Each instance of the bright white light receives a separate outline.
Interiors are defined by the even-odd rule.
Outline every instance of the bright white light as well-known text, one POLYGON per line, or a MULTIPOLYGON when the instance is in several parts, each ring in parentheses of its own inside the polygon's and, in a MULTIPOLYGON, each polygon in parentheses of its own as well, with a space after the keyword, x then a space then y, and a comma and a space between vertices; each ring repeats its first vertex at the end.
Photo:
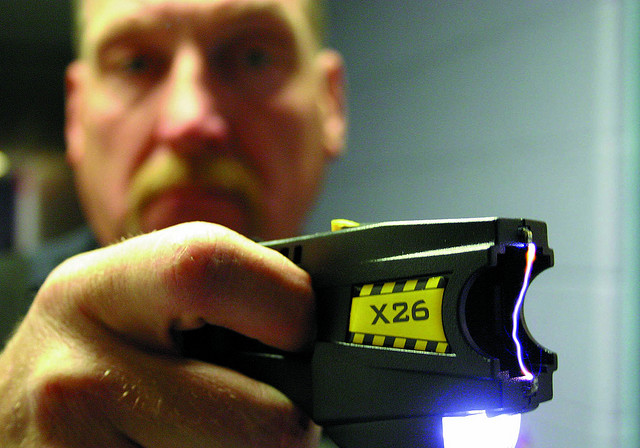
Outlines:
POLYGON ((521 418, 520 414, 508 415, 500 415, 490 418, 489 419, 484 411, 459 417, 443 417, 443 435, 445 448, 515 448, 519 435, 521 418))
POLYGON ((530 381, 534 379, 534 375, 529 371, 524 362, 522 347, 518 337, 518 331, 520 315, 525 295, 529 285, 532 268, 536 257, 536 247, 534 243, 528 243, 526 257, 526 262, 525 273, 522 287, 516 302, 512 316, 512 338, 516 347, 517 359, 524 378, 530 381))

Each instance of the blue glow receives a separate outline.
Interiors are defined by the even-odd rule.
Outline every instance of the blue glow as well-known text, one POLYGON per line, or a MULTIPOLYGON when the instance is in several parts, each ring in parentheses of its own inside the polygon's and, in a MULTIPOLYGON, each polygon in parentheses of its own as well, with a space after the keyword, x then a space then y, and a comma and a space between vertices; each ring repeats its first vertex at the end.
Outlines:
POLYGON ((442 417, 444 448, 515 448, 519 435, 521 420, 521 414, 501 415, 489 418, 484 411, 481 411, 464 416, 454 417, 442 417))
POLYGON ((516 349, 516 353, 519 366, 524 378, 527 380, 533 380, 534 376, 525 365, 522 347, 518 337, 519 319, 525 295, 529 285, 533 263, 535 259, 536 247, 534 243, 528 243, 527 248, 525 273, 521 289, 516 302, 512 316, 512 336, 516 349))

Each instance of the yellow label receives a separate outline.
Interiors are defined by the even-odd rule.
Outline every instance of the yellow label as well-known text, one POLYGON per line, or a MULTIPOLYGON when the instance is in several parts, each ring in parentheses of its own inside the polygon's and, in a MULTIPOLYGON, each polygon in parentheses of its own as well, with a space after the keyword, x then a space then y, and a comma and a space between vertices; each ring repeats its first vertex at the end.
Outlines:
MULTIPOLYGON (((349 332, 439 342, 446 342, 442 320, 442 301, 444 288, 440 287, 430 288, 429 282, 426 289, 414 290, 416 281, 408 281, 401 292, 392 292, 396 283, 387 283, 382 286, 379 294, 372 295, 373 285, 365 285, 361 288, 360 295, 352 298, 352 303, 349 328, 349 332)), ((429 280, 433 285, 432 281, 440 278, 434 278, 429 280)))

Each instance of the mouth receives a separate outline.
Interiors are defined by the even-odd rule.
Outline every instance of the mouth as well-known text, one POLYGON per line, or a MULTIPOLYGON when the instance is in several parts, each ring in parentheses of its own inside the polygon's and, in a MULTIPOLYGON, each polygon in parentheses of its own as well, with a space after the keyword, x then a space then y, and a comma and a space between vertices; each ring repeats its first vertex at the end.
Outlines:
POLYGON ((190 185, 172 187, 155 195, 146 202, 140 211, 140 226, 143 233, 184 222, 195 221, 206 221, 220 224, 242 233, 251 231, 254 226, 255 212, 249 202, 239 194, 222 189, 190 185))
POLYGON ((225 157, 217 157, 196 165, 180 157, 172 151, 161 151, 151 158, 141 167, 133 178, 127 200, 128 204, 125 220, 125 231, 131 234, 150 231, 189 221, 206 221, 220 224, 242 233, 253 233, 261 227, 263 219, 263 202, 261 183, 254 170, 238 160, 225 157))

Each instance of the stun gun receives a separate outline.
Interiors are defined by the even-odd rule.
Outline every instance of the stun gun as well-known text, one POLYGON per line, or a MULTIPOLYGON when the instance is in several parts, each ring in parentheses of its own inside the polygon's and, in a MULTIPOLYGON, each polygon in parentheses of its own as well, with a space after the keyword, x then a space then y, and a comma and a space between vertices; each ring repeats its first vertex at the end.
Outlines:
POLYGON ((529 334, 520 303, 530 279, 553 265, 553 251, 548 246, 545 222, 520 219, 484 218, 462 220, 412 221, 342 226, 336 231, 262 243, 286 256, 310 274, 316 297, 318 334, 313 346, 303 353, 290 353, 276 350, 222 328, 206 327, 181 334, 181 343, 187 356, 224 365, 278 388, 300 406, 339 447, 443 448, 443 417, 463 416, 483 411, 489 416, 520 414, 537 408, 540 403, 553 399, 552 376, 557 367, 557 355, 539 345, 529 334), (527 260, 528 248, 535 250, 535 261, 527 260))

